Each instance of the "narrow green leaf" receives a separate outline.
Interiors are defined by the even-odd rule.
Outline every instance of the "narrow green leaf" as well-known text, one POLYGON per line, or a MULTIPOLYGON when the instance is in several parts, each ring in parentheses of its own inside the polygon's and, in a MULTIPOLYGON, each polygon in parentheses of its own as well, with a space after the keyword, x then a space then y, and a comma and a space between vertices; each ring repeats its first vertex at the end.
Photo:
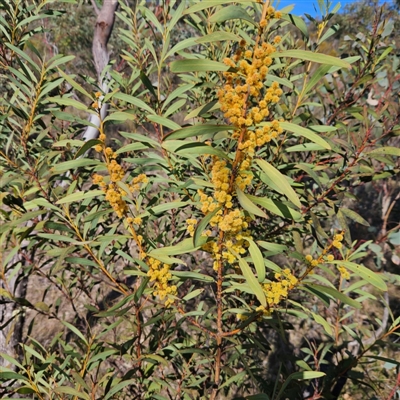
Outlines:
POLYGON ((290 185, 285 176, 279 171, 269 163, 262 159, 256 159, 256 162, 259 166, 268 176, 280 189, 283 194, 295 205, 301 209, 301 204, 299 199, 296 193, 290 185))
POLYGON ((326 331, 328 335, 332 336, 333 333, 331 325, 320 315, 312 312, 311 314, 316 322, 320 324, 324 329, 326 331))
POLYGON ((65 64, 70 61, 72 61, 76 57, 75 55, 71 55, 67 56, 57 55, 49 60, 47 63, 48 64, 47 69, 50 70, 58 66, 58 65, 65 64))
POLYGON ((213 277, 196 272, 188 271, 180 271, 170 270, 171 274, 180 278, 181 279, 192 279, 196 280, 210 283, 215 281, 213 277))
POLYGON ((162 357, 156 354, 146 354, 143 356, 143 360, 153 360, 158 362, 159 363, 163 364, 164 366, 168 366, 168 361, 166 360, 162 357))
POLYGON ((187 155, 203 156, 209 154, 215 155, 221 158, 229 159, 229 157, 221 150, 211 146, 204 143, 196 142, 192 142, 194 143, 189 143, 185 144, 177 149, 175 150, 176 154, 184 156, 187 155))
POLYGON ((316 371, 303 371, 301 372, 296 372, 291 374, 286 380, 282 386, 275 400, 280 400, 281 396, 283 395, 286 388, 292 380, 307 380, 319 378, 325 376, 326 374, 322 372, 316 371))
POLYGON ((103 317, 111 316, 115 314, 116 311, 122 308, 122 307, 133 299, 134 299, 135 294, 131 294, 125 297, 120 301, 116 304, 104 311, 102 311, 96 314, 96 316, 103 317))
POLYGON ((241 39, 240 37, 232 33, 223 31, 216 31, 204 36, 200 38, 196 39, 196 42, 201 44, 206 43, 229 40, 236 41, 240 41, 241 39))
POLYGON ((83 155, 84 154, 91 148, 98 144, 99 144, 103 143, 99 140, 95 139, 91 139, 84 143, 83 145, 78 151, 75 155, 74 158, 76 159, 83 155))
POLYGON ((186 7, 186 3, 185 2, 181 2, 181 3, 176 9, 168 25, 168 28, 170 32, 171 32, 173 28, 177 23, 182 16, 184 11, 186 7))
POLYGON ((21 58, 26 60, 37 73, 40 74, 40 67, 31 59, 27 53, 21 49, 9 43, 5 43, 6 46, 13 51, 18 54, 21 58))
POLYGON ((311 130, 300 126, 299 125, 287 122, 280 122, 280 126, 285 130, 291 132, 296 136, 302 136, 319 145, 328 150, 330 150, 331 146, 322 138, 311 130))
POLYGON ((89 99, 93 100, 94 94, 93 95, 93 96, 88 93, 81 85, 80 86, 74 78, 73 80, 74 77, 65 73, 59 68, 58 71, 61 76, 76 90, 82 94, 89 99))
POLYGON ((263 256, 259 248, 255 242, 252 239, 246 238, 249 244, 249 250, 251 258, 254 264, 255 268, 257 272, 257 276, 258 280, 260 283, 264 282, 266 275, 264 260, 263 256))
POLYGON ((240 257, 240 255, 235 252, 231 250, 234 255, 238 259, 241 270, 246 281, 248 285, 263 307, 267 306, 265 294, 261 286, 248 264, 244 259, 240 257))
POLYGON ((198 116, 201 116, 207 113, 215 110, 220 108, 220 103, 216 100, 214 100, 206 104, 200 106, 193 110, 188 114, 186 116, 184 120, 187 121, 198 116))
MULTIPOLYGON (((47 200, 39 197, 39 198, 33 200, 28 203, 32 203, 32 204, 40 207, 44 207, 46 209, 51 209, 55 211, 62 212, 60 208, 57 207, 51 203, 47 200)), ((26 206, 27 208, 27 205, 26 206)))
POLYGON ((339 209, 336 215, 338 221, 340 225, 340 226, 344 232, 345 241, 349 244, 352 242, 350 234, 350 230, 345 216, 341 209, 339 209))
POLYGON ((399 157, 400 157, 400 148, 396 147, 395 147, 385 146, 387 147, 382 147, 374 149, 363 154, 368 155, 379 155, 377 154, 384 155, 393 155, 399 157))
POLYGON ((55 241, 59 241, 71 243, 77 243, 77 240, 69 237, 67 236, 57 234, 39 233, 38 232, 37 236, 47 239, 55 241))
POLYGON ((9 355, 5 353, 1 353, 0 351, 0 356, 5 360, 14 365, 22 372, 22 371, 26 371, 26 370, 19 362, 9 355))
POLYGON ((174 201, 167 203, 158 205, 150 208, 144 213, 140 215, 140 217, 144 217, 150 215, 157 215, 162 214, 172 209, 178 209, 186 206, 192 204, 191 202, 174 201))
POLYGON ((67 161, 55 165, 52 170, 55 173, 62 173, 71 169, 74 169, 82 167, 98 165, 100 164, 100 161, 98 160, 83 158, 80 159, 67 161))
POLYGON ((191 89, 196 85, 192 84, 186 84, 176 88, 173 92, 170 93, 164 101, 162 107, 162 111, 164 111, 167 105, 173 101, 175 99, 181 97, 186 97, 185 93, 189 93, 191 89))
MULTIPOLYGON (((202 0, 195 4, 186 10, 183 14, 185 15, 194 13, 208 8, 229 3, 233 3, 232 2, 231 0, 202 0)), ((236 3, 249 3, 253 2, 253 0, 237 0, 236 3)))
POLYGON ((270 56, 271 58, 286 57, 293 58, 297 58, 302 60, 309 61, 321 64, 328 64, 334 66, 351 69, 351 65, 347 62, 342 59, 337 58, 326 54, 318 53, 313 52, 304 50, 283 50, 285 51, 272 53, 270 56))
POLYGON ((220 132, 231 130, 237 130, 238 128, 228 125, 216 125, 198 124, 200 125, 195 125, 183 128, 170 133, 164 136, 164 140, 182 139, 195 136, 199 136, 207 134, 214 134, 220 132))
POLYGON ((47 100, 54 103, 65 106, 70 106, 78 110, 88 111, 88 107, 84 104, 76 100, 70 98, 64 97, 48 97, 47 100))
POLYGON ((89 359, 88 363, 90 364, 100 360, 103 361, 107 359, 109 359, 110 356, 116 354, 118 351, 115 349, 109 349, 102 351, 102 352, 95 355, 89 359))
POLYGON ((242 380, 246 377, 248 371, 244 370, 236 374, 224 382, 219 388, 221 389, 225 387, 230 387, 231 384, 239 385, 242 380))
POLYGON ((194 247, 192 238, 187 238, 177 244, 172 246, 168 246, 152 250, 152 254, 157 254, 169 256, 174 255, 186 254, 194 251, 199 247, 194 247))
POLYGON ((4 371, 3 368, 0 371, 0 376, 3 381, 12 380, 12 379, 20 381, 29 381, 28 378, 20 374, 14 372, 8 371, 4 371))
POLYGON ((310 212, 310 215, 312 219, 313 223, 313 227, 319 235, 321 235, 323 238, 328 239, 328 235, 327 234, 322 227, 318 217, 312 212, 310 212))
POLYGON ((54 89, 60 86, 63 81, 63 78, 59 78, 51 82, 47 82, 42 88, 42 89, 38 98, 40 99, 50 92, 54 89))
POLYGON ((115 112, 111 112, 104 120, 104 122, 109 121, 117 121, 124 122, 129 120, 131 121, 135 121, 137 120, 137 116, 135 113, 129 112, 121 112, 117 111, 115 112))
POLYGON ((387 291, 387 286, 386 284, 379 274, 374 272, 362 265, 347 261, 340 260, 336 260, 331 262, 332 264, 339 265, 343 266, 351 271, 375 287, 383 291, 387 291))
POLYGON ((284 150, 289 153, 295 151, 315 151, 326 150, 325 147, 320 146, 319 144, 313 143, 304 143, 302 144, 297 144, 293 146, 288 147, 288 148, 284 150))
POLYGON ((330 70, 331 66, 327 65, 322 65, 317 68, 317 70, 311 75, 310 79, 307 84, 304 91, 304 95, 310 92, 320 81, 328 72, 330 70))
POLYGON ((161 116, 155 115, 151 115, 147 117, 147 119, 160 125, 165 126, 170 129, 174 131, 181 129, 181 126, 173 121, 167 118, 161 116))
POLYGON ((131 379, 129 380, 123 381, 118 383, 117 385, 113 386, 109 392, 108 391, 103 399, 103 400, 107 400, 109 399, 115 394, 119 392, 125 387, 132 384, 133 385, 138 382, 137 381, 136 379, 131 379))
POLYGON ((209 18, 209 22, 214 23, 221 23, 229 20, 236 19, 242 19, 247 21, 256 26, 257 24, 255 20, 248 14, 244 8, 237 6, 232 5, 228 6, 222 8, 209 18))
POLYGON ((220 71, 228 71, 229 67, 223 63, 211 60, 201 59, 187 59, 185 60, 181 60, 175 61, 170 64, 170 68, 171 72, 175 73, 192 72, 197 72, 220 71))
POLYGON ((130 104, 147 111, 151 114, 155 114, 155 111, 149 107, 146 103, 139 99, 133 96, 127 94, 121 93, 116 93, 113 97, 120 100, 124 101, 129 104, 130 104))
POLYGON ((163 117, 168 117, 175 114, 175 113, 187 103, 187 99, 183 98, 175 102, 167 109, 163 115, 163 117))
POLYGON ((157 99, 157 95, 152 84, 150 80, 147 76, 144 71, 141 71, 140 74, 140 78, 143 83, 145 86, 156 99, 157 99))
POLYGON ((319 177, 313 169, 315 166, 311 164, 299 163, 294 166, 304 171, 316 182, 318 186, 322 187, 322 185, 319 179, 319 177))
POLYGON ((197 289, 193 291, 192 291, 182 298, 183 301, 188 301, 198 296, 203 293, 205 289, 203 288, 199 289, 197 289))
POLYGON ((88 344, 87 340, 80 331, 76 327, 69 323, 65 321, 61 321, 62 324, 64 325, 76 335, 88 346, 88 344))
POLYGON ((276 243, 261 241, 257 241, 257 244, 264 248, 265 249, 274 253, 279 254, 285 253, 288 249, 289 248, 285 245, 280 244, 276 243))
POLYGON ((104 192, 101 190, 93 190, 85 192, 83 191, 79 191, 65 197, 57 201, 55 204, 61 204, 70 203, 83 200, 86 199, 104 195, 104 192))
POLYGON ((357 309, 361 309, 361 304, 355 300, 352 299, 341 292, 333 288, 315 284, 308 284, 305 286, 309 287, 312 287, 313 289, 321 292, 336 299, 357 309))
POLYGON ((352 210, 342 207, 340 209, 341 211, 345 216, 358 223, 365 226, 370 226, 370 224, 362 217, 359 214, 352 210))
POLYGON ((176 53, 185 49, 189 47, 197 45, 196 41, 196 37, 190 37, 192 38, 185 39, 181 41, 180 41, 169 51, 165 57, 165 59, 166 59, 171 56, 172 56, 176 53))
POLYGON ((279 201, 273 199, 267 198, 262 198, 250 195, 246 196, 254 203, 259 205, 263 207, 270 212, 279 216, 283 218, 293 219, 295 221, 299 221, 303 219, 303 217, 301 213, 289 207, 285 204, 279 201))
POLYGON ((90 400, 90 398, 88 394, 86 393, 84 393, 73 388, 68 386, 59 386, 54 388, 54 392, 62 394, 67 394, 86 400, 90 400))
POLYGON ((240 204, 243 208, 245 210, 252 214, 268 219, 268 215, 258 207, 247 197, 245 193, 242 192, 239 188, 240 187, 236 187, 236 192, 238 200, 240 204))
POLYGON ((115 153, 118 154, 127 153, 129 152, 143 150, 148 149, 151 147, 142 143, 136 143, 138 142, 134 143, 131 143, 118 149, 115 153))
POLYGON ((300 17, 293 14, 282 15, 282 19, 290 22, 300 30, 304 36, 304 37, 308 39, 309 35, 307 26, 303 19, 303 18, 300 17))

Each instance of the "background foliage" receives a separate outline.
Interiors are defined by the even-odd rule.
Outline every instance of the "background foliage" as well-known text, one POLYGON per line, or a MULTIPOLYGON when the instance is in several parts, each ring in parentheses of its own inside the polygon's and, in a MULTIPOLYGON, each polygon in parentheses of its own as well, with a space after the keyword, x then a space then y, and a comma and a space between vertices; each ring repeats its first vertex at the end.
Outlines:
POLYGON ((6 0, 0 4, 0 36, 1 110, 0 125, 1 245, 1 304, 13 310, 1 323, 7 337, 2 345, 1 398, 101 399, 147 398, 162 399, 270 399, 337 398, 400 399, 398 331, 400 324, 399 292, 400 238, 399 137, 399 62, 396 29, 399 20, 393 6, 379 8, 376 2, 357 3, 338 15, 338 6, 318 1, 322 17, 305 21, 286 8, 277 13, 266 4, 246 1, 121 2, 110 46, 110 93, 102 93, 91 65, 90 48, 95 16, 92 4, 72 1, 32 1, 6 0), (109 114, 101 123, 98 140, 82 141, 89 114, 98 114, 103 103, 109 104, 109 114))

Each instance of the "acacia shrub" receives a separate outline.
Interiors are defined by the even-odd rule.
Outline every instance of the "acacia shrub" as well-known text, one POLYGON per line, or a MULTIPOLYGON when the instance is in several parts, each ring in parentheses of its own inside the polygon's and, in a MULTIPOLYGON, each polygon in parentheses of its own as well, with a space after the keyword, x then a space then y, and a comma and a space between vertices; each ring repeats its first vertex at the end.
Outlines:
MULTIPOLYGON (((398 225, 387 225, 377 240, 353 241, 350 222, 366 226, 370 223, 354 210, 355 192, 368 181, 387 184, 386 202, 395 202, 399 150, 396 146, 398 103, 388 101, 395 75, 390 68, 395 59, 381 20, 355 54, 341 59, 317 52, 336 32, 328 23, 338 9, 329 10, 321 3, 322 21, 315 21, 316 37, 312 38, 304 21, 286 9, 277 12, 268 2, 232 4, 228 2, 164 2, 155 14, 144 2, 131 9, 121 2, 117 17, 124 25, 117 34, 126 45, 122 55, 131 70, 115 70, 109 65, 110 92, 104 94, 89 78, 84 88, 68 70, 70 56, 57 55, 48 59, 35 48, 28 29, 30 21, 54 15, 58 1, 33 3, 28 9, 11 0, 3 4, 1 63, 8 90, 1 107, 5 111, 0 125, 2 186, 3 302, 14 306, 14 314, 6 323, 11 338, 15 321, 26 319, 24 334, 15 353, 3 353, 2 390, 6 399, 25 395, 37 398, 144 398, 167 399, 228 398, 269 399, 338 396, 347 380, 367 385, 386 397, 395 387, 395 371, 384 362, 398 366, 393 342, 400 319, 391 313, 387 286, 400 284, 398 275, 365 267, 364 259, 374 253, 379 258, 378 240, 395 254, 399 234, 398 225), (82 115, 99 114, 103 104, 109 104, 109 114, 101 120, 98 139, 81 141, 82 128, 91 124, 82 115), (381 90, 378 106, 365 102, 369 87, 375 87, 381 72, 388 74, 387 90, 381 90), (363 371, 363 361, 381 366, 374 382, 363 371), (52 326, 58 333, 46 341, 39 336, 40 326, 52 326), (28 280, 29 290, 23 297, 16 296, 14 284, 28 280), (381 314, 373 321, 367 310, 372 303, 381 314), (293 28, 301 35, 303 48, 297 48, 293 28), (116 126, 122 127, 117 137, 108 135, 116 126), (304 342, 295 332, 304 332, 304 342)), ((382 217, 388 222, 394 206, 389 206, 382 217)))

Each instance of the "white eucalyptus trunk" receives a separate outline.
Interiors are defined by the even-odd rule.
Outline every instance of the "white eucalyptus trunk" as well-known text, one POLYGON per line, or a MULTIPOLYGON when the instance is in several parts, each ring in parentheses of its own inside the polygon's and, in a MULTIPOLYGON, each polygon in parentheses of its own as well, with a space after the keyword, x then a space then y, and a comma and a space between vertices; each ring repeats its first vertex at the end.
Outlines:
MULTIPOLYGON (((92 49, 99 85, 104 95, 107 94, 109 90, 109 75, 105 70, 109 61, 109 53, 107 47, 108 42, 111 35, 115 19, 115 13, 118 7, 118 0, 105 0, 96 20, 92 49)), ((87 141, 91 139, 96 139, 99 135, 100 118, 96 115, 91 115, 90 121, 95 127, 89 125, 83 135, 83 139, 87 141)), ((102 104, 100 113, 103 120, 108 112, 108 104, 102 104)))

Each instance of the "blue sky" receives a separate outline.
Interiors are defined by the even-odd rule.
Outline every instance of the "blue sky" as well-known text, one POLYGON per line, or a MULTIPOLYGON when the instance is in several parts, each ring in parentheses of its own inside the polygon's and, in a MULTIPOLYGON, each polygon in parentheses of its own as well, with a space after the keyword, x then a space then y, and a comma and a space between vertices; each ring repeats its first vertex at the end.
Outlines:
MULTIPOLYGON (((292 12, 297 15, 301 15, 307 13, 313 16, 320 15, 318 4, 318 0, 280 0, 279 4, 277 8, 281 9, 288 5, 295 4, 295 6, 292 12), (316 14, 313 4, 318 11, 316 14)), ((341 6, 341 10, 343 10, 344 6, 351 3, 355 2, 355 0, 330 0, 333 5, 330 9, 332 9, 336 4, 340 2, 341 6)), ((273 4, 277 4, 279 0, 275 0, 273 4)))

